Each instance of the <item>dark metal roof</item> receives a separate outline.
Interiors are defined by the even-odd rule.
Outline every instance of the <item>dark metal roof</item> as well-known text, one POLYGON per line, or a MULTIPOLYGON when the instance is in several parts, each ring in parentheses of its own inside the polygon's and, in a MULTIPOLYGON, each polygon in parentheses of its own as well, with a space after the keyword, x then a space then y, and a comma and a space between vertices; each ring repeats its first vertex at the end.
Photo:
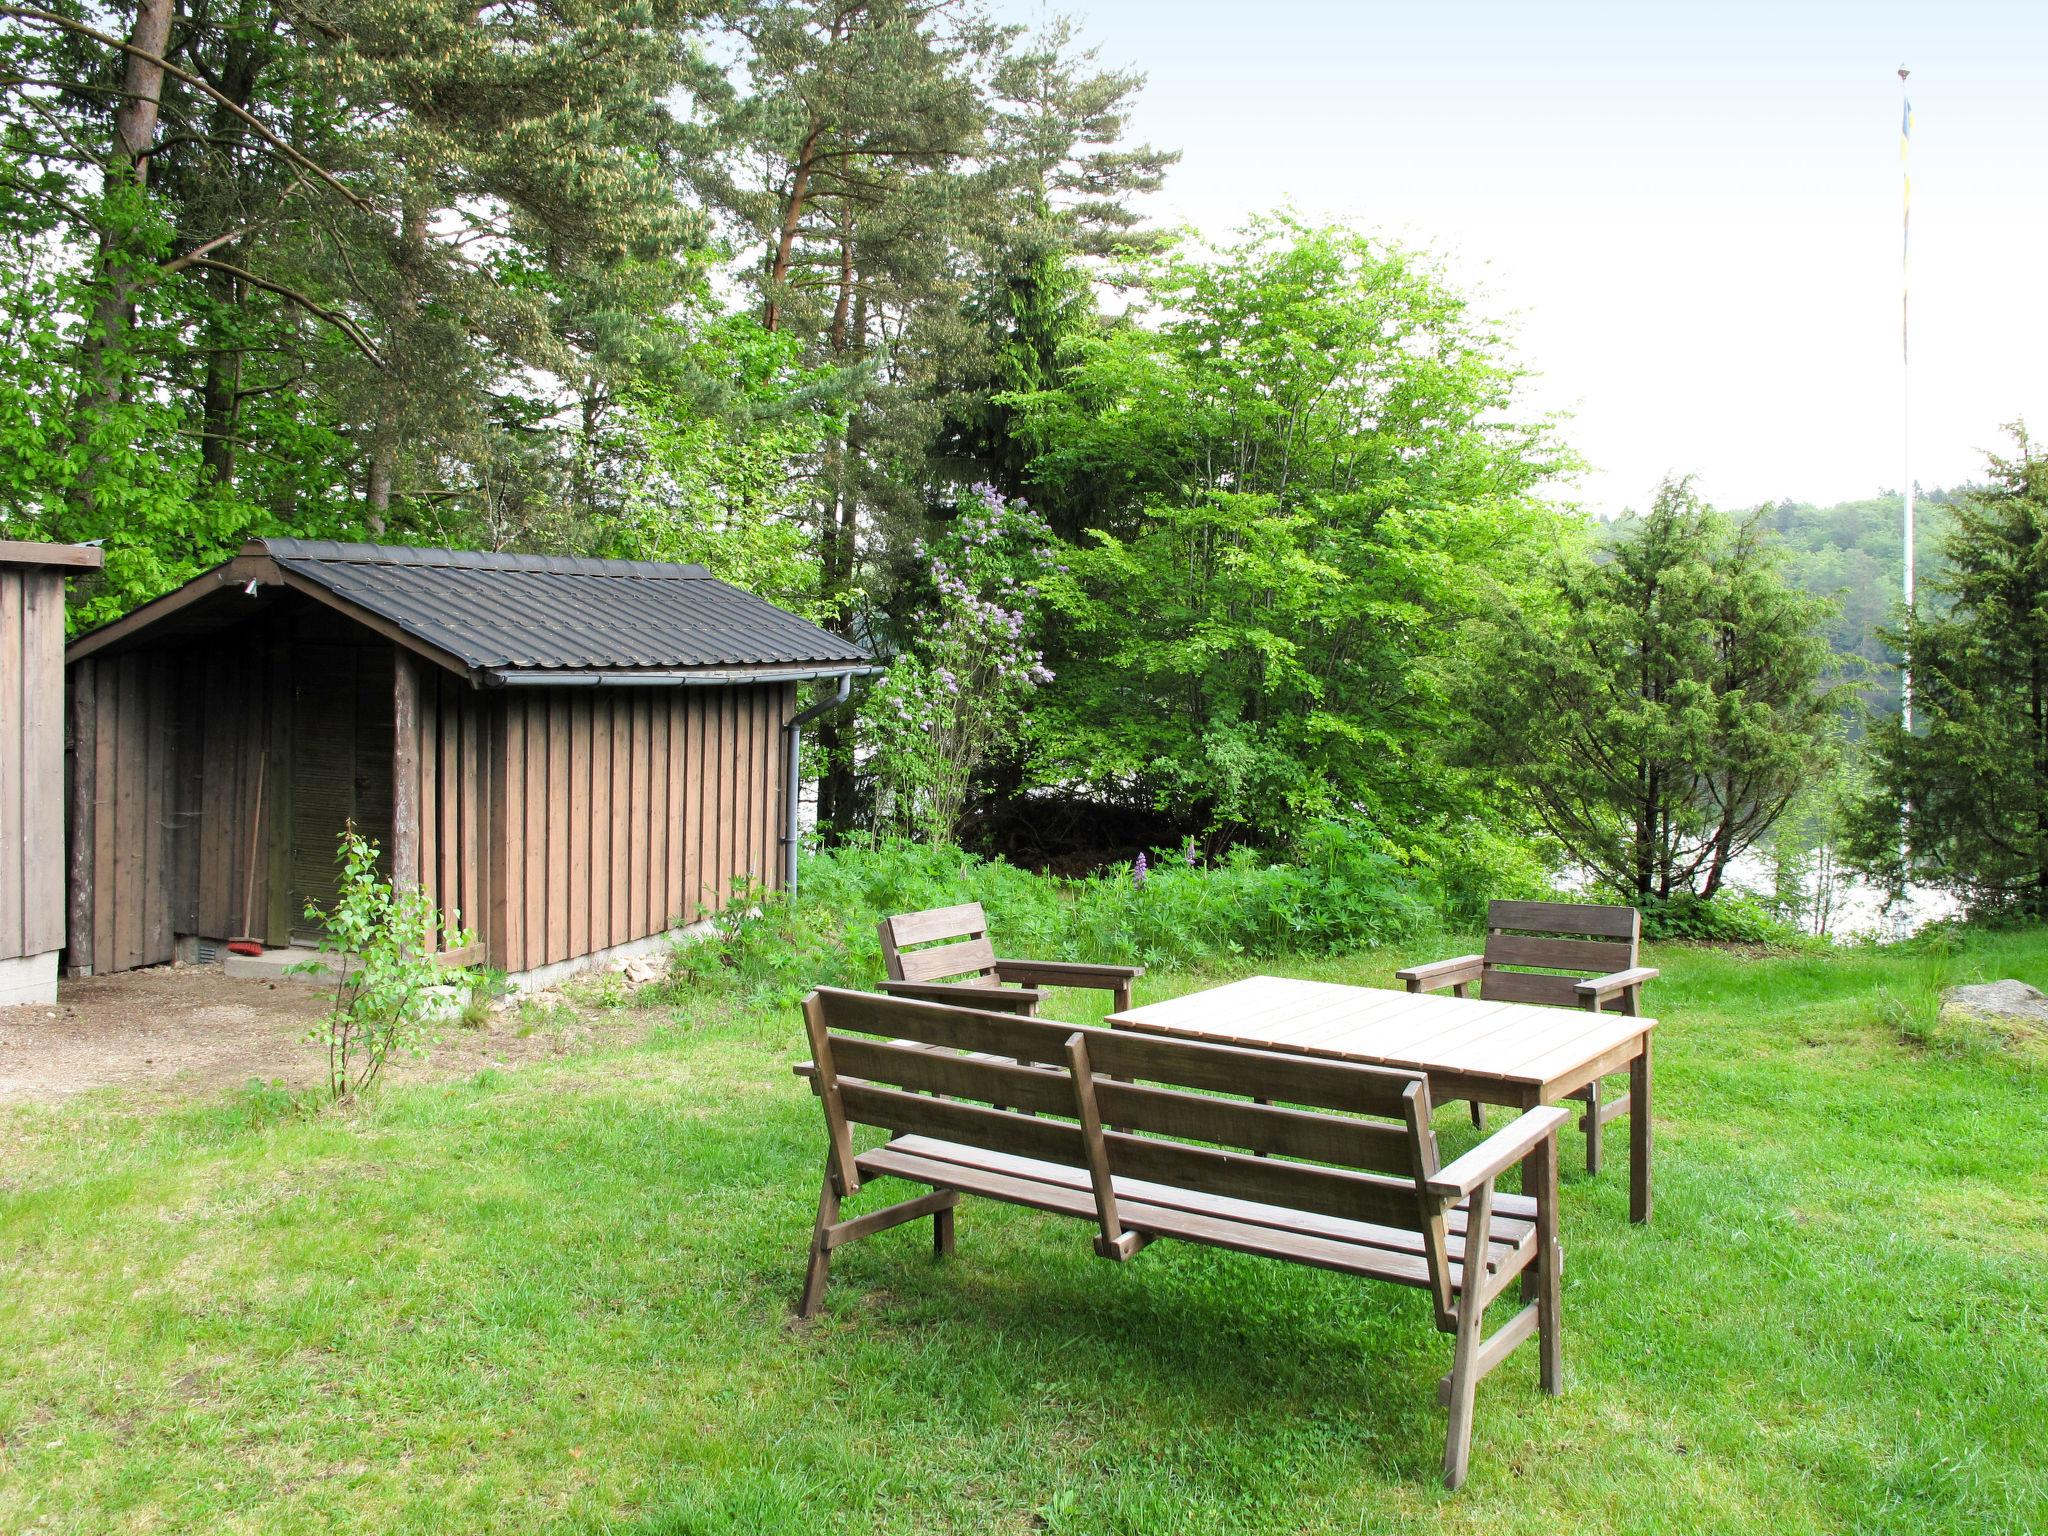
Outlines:
POLYGON ((272 537, 254 542, 246 552, 266 554, 278 567, 386 621, 476 670, 680 669, 824 664, 840 671, 869 659, 855 644, 711 576, 702 565, 444 550, 272 537))

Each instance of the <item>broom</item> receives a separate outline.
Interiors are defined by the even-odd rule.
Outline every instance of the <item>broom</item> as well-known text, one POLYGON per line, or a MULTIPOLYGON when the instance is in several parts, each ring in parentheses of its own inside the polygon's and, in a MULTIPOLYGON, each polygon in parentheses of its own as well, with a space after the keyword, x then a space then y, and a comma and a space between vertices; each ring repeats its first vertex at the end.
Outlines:
POLYGON ((242 932, 229 940, 227 947, 230 952, 246 956, 262 956, 264 944, 252 935, 253 884, 256 864, 258 838, 263 818, 265 773, 267 768, 267 751, 259 759, 250 836, 247 850, 242 932))

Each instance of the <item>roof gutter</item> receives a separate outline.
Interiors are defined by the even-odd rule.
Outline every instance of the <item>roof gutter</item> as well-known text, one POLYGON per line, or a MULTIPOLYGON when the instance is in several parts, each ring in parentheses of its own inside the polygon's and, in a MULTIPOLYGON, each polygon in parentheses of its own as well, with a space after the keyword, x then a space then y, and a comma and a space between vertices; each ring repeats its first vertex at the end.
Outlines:
POLYGON ((487 688, 514 687, 705 687, 773 683, 793 683, 867 675, 884 669, 864 661, 750 668, 685 668, 600 669, 486 668, 481 671, 481 684, 487 688))

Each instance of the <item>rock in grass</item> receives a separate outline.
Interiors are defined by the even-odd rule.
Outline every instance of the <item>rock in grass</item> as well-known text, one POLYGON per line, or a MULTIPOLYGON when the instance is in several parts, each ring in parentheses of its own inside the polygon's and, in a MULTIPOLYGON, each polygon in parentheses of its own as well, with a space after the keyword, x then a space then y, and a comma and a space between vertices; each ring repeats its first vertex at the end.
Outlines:
POLYGON ((1942 993, 1941 1024, 1988 1028, 2013 1044, 2030 1045, 2048 1042, 2048 993, 2013 978, 1989 983, 1953 986, 1942 993))

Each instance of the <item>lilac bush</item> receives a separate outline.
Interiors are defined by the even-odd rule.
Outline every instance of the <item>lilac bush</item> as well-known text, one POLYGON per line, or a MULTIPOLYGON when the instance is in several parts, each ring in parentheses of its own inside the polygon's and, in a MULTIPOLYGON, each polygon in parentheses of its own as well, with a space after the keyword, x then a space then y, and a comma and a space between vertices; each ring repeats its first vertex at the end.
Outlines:
POLYGON ((860 743, 878 789, 882 828, 947 843, 955 839, 971 778, 1005 739, 1015 739, 1032 691, 1053 680, 1037 644, 1044 579, 1054 567, 1054 542, 1045 522, 1021 500, 1006 502, 992 486, 981 484, 956 492, 954 518, 940 537, 914 547, 930 584, 931 600, 911 626, 902 650, 869 694, 860 714, 860 743))

